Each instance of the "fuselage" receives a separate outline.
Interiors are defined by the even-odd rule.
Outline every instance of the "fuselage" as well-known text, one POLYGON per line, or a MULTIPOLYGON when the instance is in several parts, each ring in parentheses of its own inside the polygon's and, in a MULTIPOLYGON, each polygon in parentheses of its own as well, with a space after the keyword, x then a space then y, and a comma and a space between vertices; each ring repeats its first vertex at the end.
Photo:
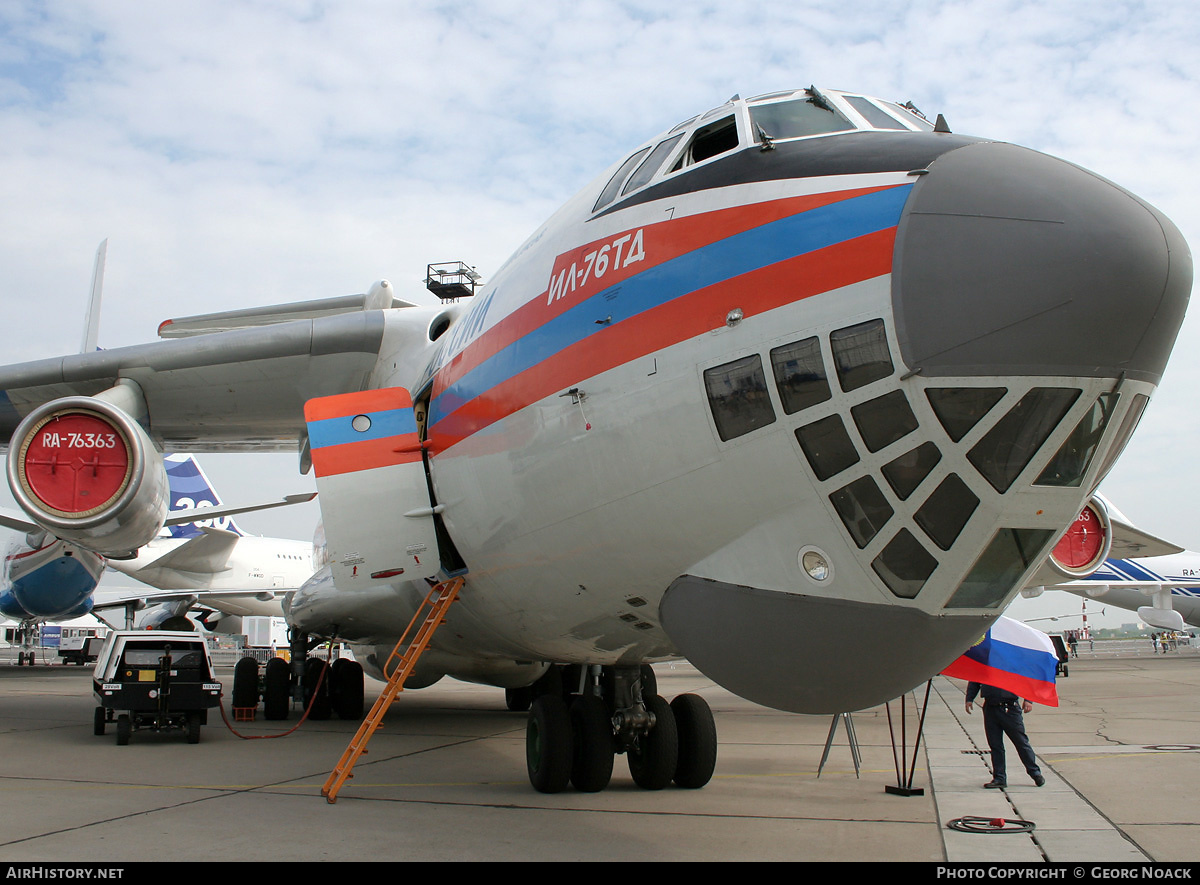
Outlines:
POLYGON ((308 542, 242 535, 238 538, 232 552, 219 568, 211 571, 173 567, 162 562, 190 540, 161 537, 138 549, 133 558, 108 563, 112 569, 158 589, 244 590, 250 593, 298 587, 313 574, 312 544, 308 542))
MULTIPOLYGON (((857 709, 894 697, 941 669, 983 633, 1072 520, 1122 447, 1161 375, 1190 291, 1190 258, 1179 232, 1156 211, 1117 187, 1067 163, 1019 147, 941 132, 897 106, 859 96, 805 91, 732 101, 647 142, 586 187, 528 240, 471 302, 428 312, 388 311, 386 343, 370 385, 412 390, 435 499, 456 554, 442 563, 468 569, 468 585, 436 641, 431 664, 446 671, 547 661, 618 664, 686 656, 709 676, 751 700, 806 713, 857 709)), ((423 584, 383 586, 348 600, 324 576, 296 595, 291 616, 302 627, 321 630, 338 618, 345 637, 379 644, 402 629, 423 584)))
POLYGON ((1140 608, 1156 604, 1156 592, 1169 593, 1170 606, 1191 626, 1200 627, 1200 555, 1188 550, 1184 553, 1136 560, 1126 559, 1109 559, 1089 577, 1058 587, 1079 596, 1094 599, 1102 603, 1135 612, 1140 608), (1155 585, 1166 588, 1162 591, 1156 591, 1155 585))

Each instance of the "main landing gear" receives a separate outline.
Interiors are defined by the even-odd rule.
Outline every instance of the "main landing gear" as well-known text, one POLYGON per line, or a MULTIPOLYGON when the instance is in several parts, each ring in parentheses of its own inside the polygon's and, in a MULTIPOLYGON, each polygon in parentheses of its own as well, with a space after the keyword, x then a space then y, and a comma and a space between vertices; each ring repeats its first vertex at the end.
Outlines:
POLYGON ((660 790, 673 781, 680 787, 694 789, 707 785, 715 769, 717 746, 715 722, 706 700, 695 694, 681 695, 669 704, 657 694, 653 670, 647 665, 629 667, 555 666, 533 686, 526 738, 527 769, 532 786, 542 793, 559 793, 571 784, 584 793, 603 790, 611 779, 615 754, 626 754, 633 781, 643 789, 660 790))

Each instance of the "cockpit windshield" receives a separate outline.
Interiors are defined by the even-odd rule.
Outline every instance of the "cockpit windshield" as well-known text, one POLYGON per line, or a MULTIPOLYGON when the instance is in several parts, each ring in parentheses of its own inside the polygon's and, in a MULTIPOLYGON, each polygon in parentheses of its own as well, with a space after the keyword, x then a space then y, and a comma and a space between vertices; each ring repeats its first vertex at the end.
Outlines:
POLYGON ((860 130, 883 132, 931 131, 934 127, 910 104, 904 106, 880 99, 832 90, 824 91, 813 88, 763 94, 745 101, 735 96, 724 104, 679 123, 655 144, 644 146, 626 159, 608 181, 593 206, 593 212, 600 212, 618 200, 709 160, 754 145, 766 152, 777 142, 810 138, 860 130))
POLYGON ((769 140, 797 138, 854 129, 852 122, 832 108, 820 106, 808 98, 798 100, 782 101, 750 106, 749 110, 755 139, 761 141, 764 133, 769 140))

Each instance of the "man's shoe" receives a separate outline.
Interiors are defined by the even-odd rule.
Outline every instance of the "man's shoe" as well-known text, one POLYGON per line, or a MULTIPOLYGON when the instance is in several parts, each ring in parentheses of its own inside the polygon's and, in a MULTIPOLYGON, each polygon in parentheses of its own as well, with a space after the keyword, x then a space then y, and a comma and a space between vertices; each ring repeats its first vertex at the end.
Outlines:
POLYGON ((1006 782, 994 779, 984 785, 984 789, 991 789, 1002 788, 1006 787, 1006 782))
POLYGON ((1045 777, 1040 774, 1033 776, 1033 780, 1036 787, 1042 787, 1046 782, 1045 777))

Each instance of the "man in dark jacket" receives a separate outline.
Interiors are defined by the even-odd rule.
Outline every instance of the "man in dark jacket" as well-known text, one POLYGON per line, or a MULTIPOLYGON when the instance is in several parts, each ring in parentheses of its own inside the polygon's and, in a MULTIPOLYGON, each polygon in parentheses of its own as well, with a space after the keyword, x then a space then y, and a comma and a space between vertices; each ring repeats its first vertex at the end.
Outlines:
POLYGON ((1024 727, 1022 713, 1032 711, 1031 703, 1004 689, 970 681, 967 686, 965 709, 968 714, 973 713, 974 701, 977 695, 981 695, 984 714, 985 733, 991 751, 993 779, 984 788, 1002 788, 1006 786, 1006 769, 1004 739, 1005 733, 1011 739, 1026 770, 1037 787, 1042 787, 1046 780, 1041 773, 1024 727))

